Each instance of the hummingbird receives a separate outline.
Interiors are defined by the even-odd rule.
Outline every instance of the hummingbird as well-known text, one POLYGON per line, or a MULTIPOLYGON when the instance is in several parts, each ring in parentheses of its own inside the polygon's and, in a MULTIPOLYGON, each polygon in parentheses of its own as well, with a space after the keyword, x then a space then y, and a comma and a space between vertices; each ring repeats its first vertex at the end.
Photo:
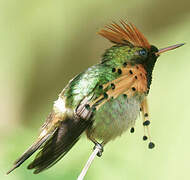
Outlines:
POLYGON ((118 23, 114 22, 106 26, 97 33, 109 40, 113 45, 105 51, 99 63, 88 68, 88 69, 74 77, 62 91, 59 95, 58 99, 53 103, 53 109, 42 126, 39 135, 34 143, 15 161, 13 167, 6 173, 8 174, 18 167, 35 152, 39 151, 32 162, 28 165, 27 169, 33 169, 35 174, 39 173, 51 167, 61 159, 76 143, 85 131, 87 138, 97 146, 101 147, 97 155, 101 156, 105 145, 112 140, 121 135, 128 130, 133 133, 136 120, 141 113, 143 118, 144 133, 143 140, 149 140, 148 146, 151 150, 156 145, 152 142, 149 130, 150 121, 147 100, 147 98, 152 80, 152 73, 156 62, 159 56, 163 53, 174 49, 184 45, 184 43, 173 45, 165 48, 159 49, 155 46, 150 44, 143 34, 139 31, 135 25, 121 19, 118 23))

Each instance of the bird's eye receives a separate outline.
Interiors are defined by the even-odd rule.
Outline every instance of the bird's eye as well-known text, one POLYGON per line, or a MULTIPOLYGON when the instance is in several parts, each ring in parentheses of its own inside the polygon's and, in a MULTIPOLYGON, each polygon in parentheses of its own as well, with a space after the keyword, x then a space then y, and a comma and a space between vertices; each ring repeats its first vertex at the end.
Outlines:
POLYGON ((147 56, 147 51, 144 49, 143 49, 139 51, 139 55, 144 57, 147 56))

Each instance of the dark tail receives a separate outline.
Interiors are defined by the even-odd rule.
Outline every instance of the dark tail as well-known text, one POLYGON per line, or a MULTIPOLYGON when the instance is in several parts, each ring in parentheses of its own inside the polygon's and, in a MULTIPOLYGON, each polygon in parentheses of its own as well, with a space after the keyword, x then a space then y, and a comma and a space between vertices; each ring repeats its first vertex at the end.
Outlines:
POLYGON ((36 174, 52 166, 60 160, 73 146, 79 139, 82 132, 90 125, 90 121, 89 121, 82 119, 72 119, 66 118, 59 126, 58 128, 50 139, 46 142, 41 150, 36 156, 34 160, 30 165, 29 163, 28 169, 35 169, 34 173, 36 174))
POLYGON ((37 150, 41 147, 44 142, 48 139, 51 134, 48 135, 38 140, 24 152, 22 156, 14 162, 13 166, 14 167, 10 169, 7 173, 8 174, 18 167, 27 159, 37 150))

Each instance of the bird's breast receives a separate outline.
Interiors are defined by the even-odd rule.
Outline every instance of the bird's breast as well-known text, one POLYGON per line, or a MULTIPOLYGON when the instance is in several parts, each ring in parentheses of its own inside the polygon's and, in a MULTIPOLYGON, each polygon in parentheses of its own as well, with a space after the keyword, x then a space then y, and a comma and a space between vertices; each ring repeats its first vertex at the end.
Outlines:
POLYGON ((134 126, 136 120, 140 111, 140 105, 141 103, 139 99, 143 99, 135 96, 128 98, 122 95, 120 95, 115 99, 111 99, 108 101, 97 110, 94 114, 93 118, 94 122, 92 127, 90 131, 92 137, 102 140, 105 142, 107 142, 119 136, 130 127, 134 126))

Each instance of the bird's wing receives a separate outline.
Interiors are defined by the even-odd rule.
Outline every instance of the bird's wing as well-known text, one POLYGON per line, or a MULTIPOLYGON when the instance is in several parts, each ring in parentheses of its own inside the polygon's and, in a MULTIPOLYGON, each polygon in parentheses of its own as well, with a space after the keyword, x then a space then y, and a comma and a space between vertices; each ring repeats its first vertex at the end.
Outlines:
POLYGON ((67 117, 64 121, 60 122, 60 123, 57 129, 50 139, 43 145, 40 151, 36 156, 32 163, 29 164, 28 169, 35 169, 34 173, 36 174, 48 168, 49 168, 59 161, 73 146, 79 139, 82 133, 87 127, 91 125, 92 121, 91 123, 90 117, 92 113, 89 109, 88 111, 85 107, 84 108, 85 104, 81 102, 77 109, 81 110, 77 112, 76 113, 75 117, 71 118, 67 117))
POLYGON ((94 78, 91 77, 87 78, 85 73, 81 73, 73 79, 61 93, 59 99, 55 102, 53 111, 51 112, 46 121, 43 125, 41 129, 40 135, 35 143, 15 162, 13 168, 7 173, 9 173, 19 166, 27 159, 36 151, 40 148, 40 152, 36 156, 32 163, 29 164, 28 169, 35 169, 34 173, 38 173, 52 166, 66 154, 78 140, 81 134, 87 127, 91 125, 90 115, 91 116, 93 112, 85 107, 89 100, 89 95, 92 94, 93 90, 97 83, 94 78), (76 97, 77 100, 72 101, 72 97, 76 97), (74 114, 75 115, 68 115, 68 111, 74 114), (73 103, 76 102, 77 106, 73 103), (84 83, 86 85, 84 88, 84 83), (87 87, 90 86, 91 88, 87 87), (88 80, 91 79, 91 81, 88 80))
POLYGON ((32 163, 29 164, 28 169, 35 169, 34 173, 38 173, 52 166, 62 158, 72 147, 76 143, 80 137, 81 133, 91 124, 90 118, 92 111, 85 108, 86 97, 78 106, 75 113, 75 116, 71 118, 67 116, 59 118, 60 116, 56 114, 55 109, 51 112, 41 129, 41 133, 36 142, 35 142, 23 153, 21 157, 14 162, 13 167, 6 173, 8 174, 18 167, 27 159, 34 153, 39 149, 41 149, 39 153, 36 156, 32 163))
POLYGON ((8 174, 10 173, 18 167, 26 160, 41 147, 48 139, 52 134, 54 132, 52 132, 41 138, 38 138, 36 142, 35 142, 23 153, 21 157, 20 157, 14 162, 13 167, 6 173, 8 174))

